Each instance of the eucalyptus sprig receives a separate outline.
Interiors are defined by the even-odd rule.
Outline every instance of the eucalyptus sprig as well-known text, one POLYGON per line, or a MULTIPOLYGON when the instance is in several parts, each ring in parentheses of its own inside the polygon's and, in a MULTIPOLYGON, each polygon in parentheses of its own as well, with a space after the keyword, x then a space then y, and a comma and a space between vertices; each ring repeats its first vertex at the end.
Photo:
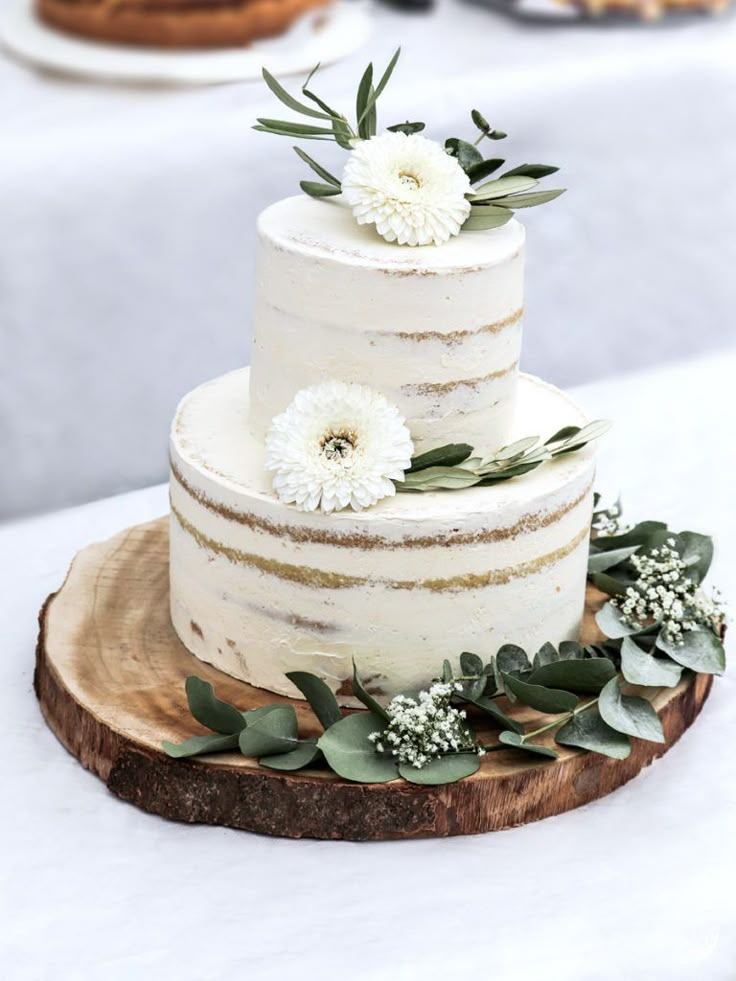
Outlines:
POLYGON ((469 444, 449 444, 414 457, 402 481, 396 481, 397 490, 407 492, 419 492, 462 489, 474 486, 485 486, 526 474, 549 460, 580 450, 588 443, 604 435, 610 428, 610 422, 597 419, 583 427, 567 426, 557 432, 541 445, 537 436, 521 439, 489 455, 479 456, 469 444))
MULTIPOLYGON (((484 158, 479 146, 485 139, 494 143, 507 138, 507 133, 493 127, 477 109, 472 109, 471 120, 479 135, 473 141, 451 136, 444 141, 445 151, 456 160, 474 187, 466 196, 471 205, 470 213, 462 226, 464 230, 490 229, 505 224, 517 209, 548 203, 564 193, 564 189, 534 191, 540 179, 556 173, 559 167, 542 164, 522 164, 507 170, 491 180, 485 180, 500 170, 507 161, 498 157, 484 158)), ((253 128, 258 131, 304 140, 333 142, 349 152, 358 140, 368 140, 377 134, 377 103, 391 78, 401 53, 399 47, 376 82, 373 63, 362 72, 356 92, 354 117, 335 109, 309 87, 320 65, 312 69, 300 90, 301 98, 291 94, 267 69, 262 68, 263 80, 280 102, 298 116, 306 117, 309 121, 260 117, 253 128)), ((304 180, 300 182, 301 190, 316 198, 339 195, 342 189, 340 180, 295 145, 294 150, 310 169, 320 177, 320 181, 304 180)), ((424 121, 408 121, 387 126, 389 132, 401 132, 410 136, 426 130, 424 121)))
MULTIPOLYGON (((355 664, 351 691, 366 711, 343 711, 330 687, 318 676, 300 670, 286 675, 307 700, 324 732, 318 737, 300 738, 294 707, 280 702, 244 712, 217 697, 209 683, 191 675, 185 685, 190 712, 210 733, 192 737, 179 744, 163 742, 164 752, 177 759, 237 750, 270 769, 288 772, 327 767, 344 780, 365 783, 386 782, 401 778, 415 784, 432 786, 455 782, 477 772, 486 753, 514 750, 530 754, 541 762, 558 758, 554 745, 592 752, 620 760, 630 755, 632 737, 662 744, 666 739, 651 699, 663 688, 676 688, 686 670, 716 675, 726 670, 721 624, 685 631, 680 645, 663 641, 660 623, 626 624, 609 601, 596 618, 605 638, 587 647, 577 642, 546 643, 531 656, 516 644, 504 644, 488 662, 472 652, 462 652, 458 671, 446 660, 438 677, 425 692, 405 692, 385 705, 368 692, 355 664), (456 749, 444 750, 421 735, 422 713, 417 711, 435 692, 450 712, 448 719, 463 730, 456 749), (416 752, 417 741, 435 757, 418 766, 409 763, 400 741, 402 715, 407 718, 405 730, 412 742, 408 750, 416 752), (537 724, 523 725, 507 708, 521 704, 545 717, 537 724), (496 741, 485 742, 472 725, 478 717, 499 730, 496 741)), ((644 521, 623 534, 593 537, 590 547, 589 579, 606 592, 612 581, 637 585, 630 556, 656 548, 665 535, 672 540, 698 587, 709 570, 713 547, 709 537, 691 532, 671 533, 663 522, 644 521)))

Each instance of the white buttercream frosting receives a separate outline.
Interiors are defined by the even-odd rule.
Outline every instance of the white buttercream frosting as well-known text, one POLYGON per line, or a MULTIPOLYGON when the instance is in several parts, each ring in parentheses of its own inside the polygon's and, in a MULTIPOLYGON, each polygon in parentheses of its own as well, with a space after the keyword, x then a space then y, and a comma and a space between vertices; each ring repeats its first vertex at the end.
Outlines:
MULTIPOLYGON (((444 657, 455 659, 466 649, 491 658, 503 642, 515 642, 532 651, 548 640, 555 643, 578 636, 582 616, 592 501, 593 453, 590 448, 548 463, 519 480, 464 491, 396 495, 363 512, 303 513, 276 500, 263 465, 264 446, 251 432, 249 412, 249 373, 247 369, 218 378, 189 394, 179 406, 172 429, 171 609, 174 626, 184 644, 198 657, 245 681, 276 691, 294 694, 283 673, 295 669, 315 671, 338 693, 346 694, 354 657, 375 690, 387 693, 424 684, 437 673, 444 657)), ((510 439, 537 434, 545 438, 561 426, 585 422, 575 405, 553 387, 522 374, 510 439)))
POLYGON ((380 391, 405 417, 418 451, 452 441, 464 441, 488 451, 508 442, 517 384, 523 301, 523 228, 515 219, 499 229, 463 233, 444 244, 404 248, 384 241, 370 228, 358 225, 341 199, 315 200, 303 195, 273 204, 260 215, 257 287, 252 358, 251 423, 254 433, 262 439, 273 417, 285 410, 298 390, 329 379, 368 384, 380 391))

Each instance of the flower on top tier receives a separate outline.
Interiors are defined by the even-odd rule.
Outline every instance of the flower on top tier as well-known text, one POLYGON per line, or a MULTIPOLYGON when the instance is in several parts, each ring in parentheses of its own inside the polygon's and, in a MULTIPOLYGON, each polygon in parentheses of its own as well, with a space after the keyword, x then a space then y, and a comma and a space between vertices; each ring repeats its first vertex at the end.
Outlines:
POLYGON ((384 239, 403 245, 439 245, 458 234, 472 207, 465 195, 471 191, 470 180, 458 163, 441 145, 420 135, 397 132, 388 132, 356 143, 344 170, 342 192, 359 224, 373 224, 384 239))
POLYGON ((396 492, 394 481, 404 480, 404 472, 410 465, 413 449, 410 433, 399 413, 380 393, 362 385, 332 381, 299 391, 290 406, 274 419, 266 439, 266 469, 274 472, 273 487, 279 499, 304 511, 321 510, 328 513, 350 507, 354 510, 361 510, 396 492))

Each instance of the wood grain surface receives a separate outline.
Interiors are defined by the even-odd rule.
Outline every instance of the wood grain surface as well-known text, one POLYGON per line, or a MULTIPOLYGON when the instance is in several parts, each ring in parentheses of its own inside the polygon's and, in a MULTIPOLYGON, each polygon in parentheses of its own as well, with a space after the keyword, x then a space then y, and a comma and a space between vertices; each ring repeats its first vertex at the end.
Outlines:
MULTIPOLYGON (((46 720, 64 746, 103 781, 115 796, 168 819, 221 825, 272 835, 328 839, 379 840, 480 833, 508 828, 567 811, 610 793, 671 747, 696 718, 710 690, 710 676, 688 674, 677 688, 660 690, 654 700, 667 739, 663 745, 633 740, 631 756, 622 762, 558 746, 560 760, 541 763, 512 749, 487 754, 478 773, 460 782, 435 788, 414 786, 402 781, 376 785, 354 784, 318 769, 288 775, 260 768, 256 761, 234 753, 176 761, 161 752, 161 740, 178 741, 206 731, 190 717, 184 690, 185 677, 193 673, 213 683, 217 694, 244 710, 286 699, 237 681, 193 657, 179 641, 170 624, 168 604, 168 522, 165 517, 125 531, 106 542, 90 546, 78 554, 61 589, 49 598, 41 611, 35 687, 46 720)), ((319 734, 319 726, 306 703, 293 700, 302 735, 319 734)), ((592 611, 605 597, 590 591, 582 639, 592 641, 595 629, 592 611)), ((488 742, 495 734, 476 720, 488 742)), ((527 710, 514 708, 513 715, 522 720, 527 710)))

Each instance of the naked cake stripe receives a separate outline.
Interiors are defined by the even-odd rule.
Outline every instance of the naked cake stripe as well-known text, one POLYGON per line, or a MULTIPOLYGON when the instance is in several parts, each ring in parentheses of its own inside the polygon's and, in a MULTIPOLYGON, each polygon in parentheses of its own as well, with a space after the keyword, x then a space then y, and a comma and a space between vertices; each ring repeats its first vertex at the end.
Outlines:
POLYGON ((546 554, 515 566, 478 573, 461 574, 448 578, 436 578, 421 580, 396 580, 359 576, 326 571, 307 566, 285 563, 226 545, 204 534, 187 520, 172 503, 172 513, 184 531, 191 536, 200 547, 237 565, 249 566, 265 573, 312 588, 341 589, 377 585, 392 589, 405 590, 425 589, 434 592, 459 591, 504 584, 536 573, 559 561, 574 551, 589 534, 588 524, 566 544, 546 554))
POLYGON ((279 538, 286 538, 299 544, 321 544, 353 549, 368 550, 380 549, 387 550, 480 544, 510 540, 529 533, 540 530, 558 521, 581 504, 592 490, 592 480, 570 501, 553 511, 531 513, 524 515, 512 525, 473 532, 457 532, 444 535, 407 537, 396 540, 366 533, 345 533, 329 532, 302 525, 289 525, 275 522, 251 512, 241 512, 215 501, 192 485, 171 459, 170 466, 172 475, 182 490, 198 504, 215 515, 257 531, 279 538))

